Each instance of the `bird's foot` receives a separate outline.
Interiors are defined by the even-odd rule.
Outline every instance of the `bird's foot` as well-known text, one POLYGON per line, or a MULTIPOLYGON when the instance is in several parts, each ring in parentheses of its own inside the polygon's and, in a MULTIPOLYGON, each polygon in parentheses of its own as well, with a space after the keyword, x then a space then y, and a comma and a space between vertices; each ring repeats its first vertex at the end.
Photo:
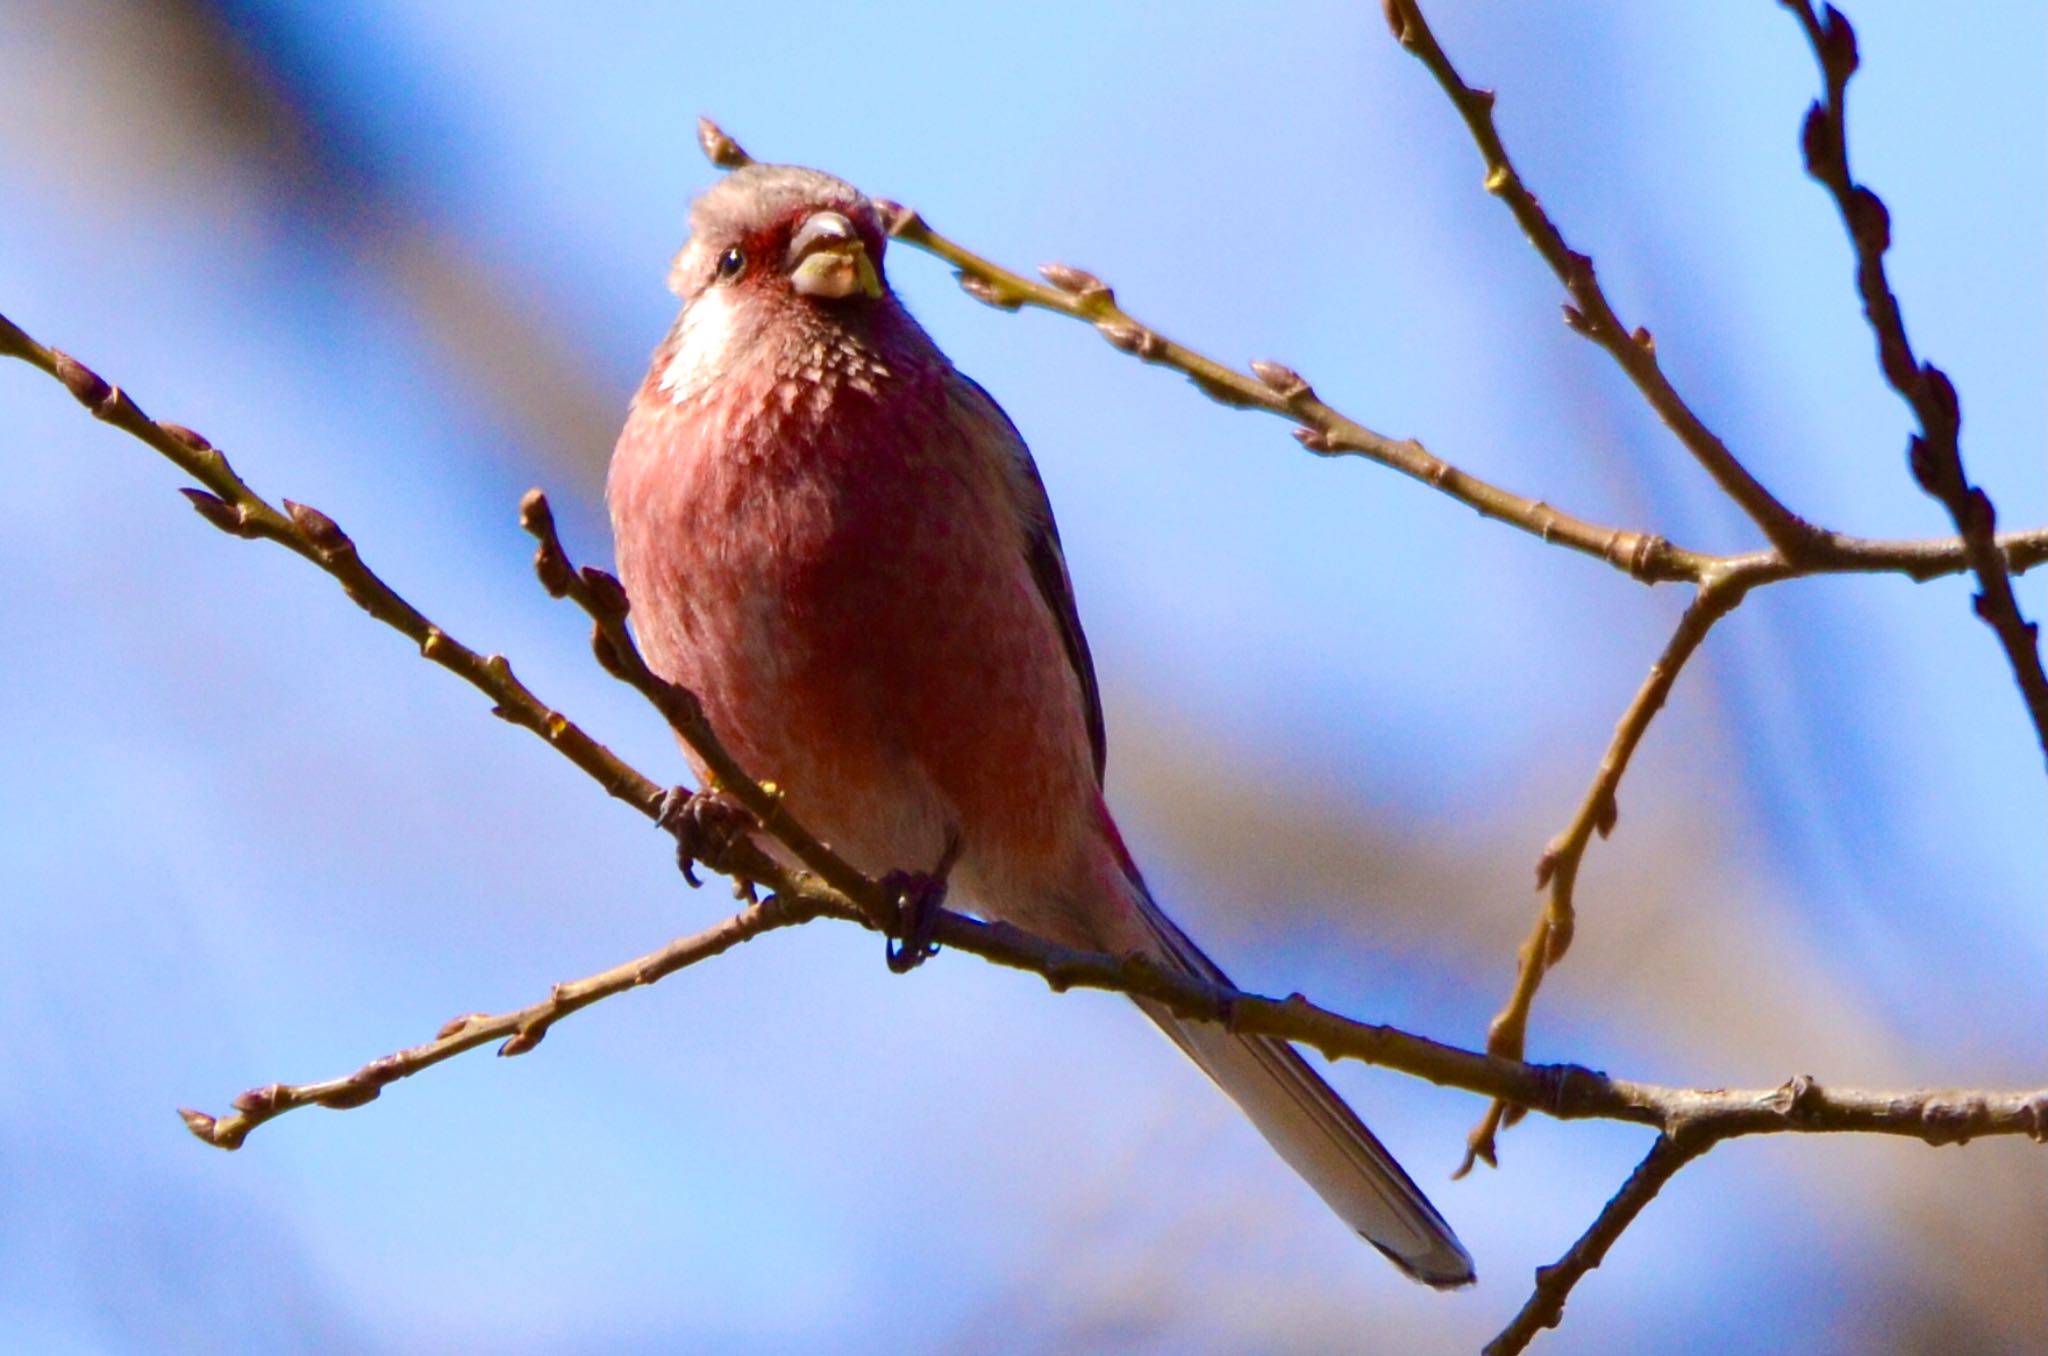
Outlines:
POLYGON ((727 794, 716 789, 696 790, 676 786, 665 794, 655 823, 675 838, 678 869, 693 889, 702 883, 693 869, 698 863, 718 871, 726 851, 755 827, 754 816, 727 794))
POLYGON ((947 878, 960 850, 957 836, 949 838, 938 864, 932 872, 891 871, 879 882, 890 891, 896 902, 895 922, 886 940, 886 959, 890 971, 899 974, 910 972, 939 951, 933 935, 947 895, 947 878))

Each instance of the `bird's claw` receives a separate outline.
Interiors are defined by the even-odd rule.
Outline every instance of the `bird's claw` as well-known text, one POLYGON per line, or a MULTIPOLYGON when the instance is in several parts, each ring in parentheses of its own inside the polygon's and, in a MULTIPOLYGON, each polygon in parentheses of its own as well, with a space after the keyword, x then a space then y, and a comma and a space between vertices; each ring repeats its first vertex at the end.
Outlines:
POLYGON ((892 871, 882 878, 881 884, 892 893, 896 904, 896 915, 891 933, 886 939, 886 961, 891 972, 901 974, 908 972, 939 952, 933 933, 947 893, 945 876, 922 872, 892 871))
POLYGON ((718 789, 693 790, 675 786, 664 795, 655 823, 675 838, 678 869, 692 889, 702 884, 693 867, 699 862, 716 871, 728 847, 755 827, 754 818, 745 808, 718 789))
POLYGON ((938 953, 934 934, 947 894, 949 873, 960 852, 959 836, 950 835, 933 872, 891 871, 879 881, 897 903, 894 924, 886 938, 886 961, 891 972, 903 975, 938 953))

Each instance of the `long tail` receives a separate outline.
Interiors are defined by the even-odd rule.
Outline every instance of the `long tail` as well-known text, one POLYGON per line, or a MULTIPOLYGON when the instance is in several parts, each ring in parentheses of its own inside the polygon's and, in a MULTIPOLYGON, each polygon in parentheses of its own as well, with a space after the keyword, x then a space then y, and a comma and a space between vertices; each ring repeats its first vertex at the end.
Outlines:
MULTIPOLYGON (((1234 1100, 1276 1151, 1307 1181, 1343 1221, 1414 1279, 1440 1289, 1462 1286, 1475 1280, 1472 1261, 1453 1231, 1407 1174, 1349 1107, 1288 1043, 1268 1037, 1232 1034, 1211 1023, 1184 1022, 1157 1004, 1137 999, 1138 1005, 1234 1100)), ((1223 972, 1158 908, 1140 882, 1131 881, 1137 911, 1161 958, 1210 981, 1228 984, 1223 972)))

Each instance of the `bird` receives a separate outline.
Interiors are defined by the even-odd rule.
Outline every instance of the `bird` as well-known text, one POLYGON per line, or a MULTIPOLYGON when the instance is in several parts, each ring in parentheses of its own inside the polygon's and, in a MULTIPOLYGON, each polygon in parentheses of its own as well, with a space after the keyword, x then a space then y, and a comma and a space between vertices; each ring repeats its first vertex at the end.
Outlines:
MULTIPOLYGON (((697 694, 711 727, 750 775, 779 789, 790 812, 862 872, 930 885, 928 892, 1065 946, 1133 956, 1223 986, 1230 981, 1154 901, 1104 801, 1105 731, 1100 692, 1048 496, 1022 435, 982 387, 956 369, 889 287, 883 266, 888 236, 878 205, 845 181, 813 169, 748 161, 697 196, 667 282, 683 303, 633 399, 606 478, 616 557, 639 647, 654 673, 697 694)), ((1241 1109, 1257 1129, 1343 1221, 1412 1278, 1445 1289, 1473 1281, 1473 1262, 1448 1223, 1353 1111, 1286 1041, 1182 1019, 1149 998, 1134 1001, 1241 1109)))

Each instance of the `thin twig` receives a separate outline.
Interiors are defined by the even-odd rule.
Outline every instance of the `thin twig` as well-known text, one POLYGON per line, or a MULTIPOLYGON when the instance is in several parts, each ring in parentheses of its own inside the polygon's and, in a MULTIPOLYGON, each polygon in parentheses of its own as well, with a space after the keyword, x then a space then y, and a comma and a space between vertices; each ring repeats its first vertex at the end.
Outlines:
MULTIPOLYGON (((1618 787, 1634 752, 1658 711, 1663 707, 1681 671, 1715 623, 1737 607, 1755 582, 1754 573, 1730 572, 1716 576, 1698 592, 1622 716, 1590 786, 1568 826, 1546 847, 1537 864, 1537 886, 1547 890, 1545 904, 1518 954, 1517 980, 1506 1004, 1489 1026, 1487 1048, 1493 1054, 1520 1060, 1525 1052, 1528 1017, 1542 979, 1567 951, 1575 928, 1574 892, 1580 865, 1594 835, 1609 836, 1618 818, 1618 787)), ((1454 1177, 1466 1176, 1478 1160, 1497 1167, 1496 1131, 1520 1118, 1517 1110, 1496 1099, 1468 1134, 1466 1154, 1454 1177)))
POLYGON ((308 1104, 347 1110, 376 1099, 384 1086, 487 1043, 502 1041, 497 1054, 510 1057, 535 1049, 554 1022, 594 1003, 633 988, 654 983, 672 973, 715 956, 768 931, 803 923, 819 916, 800 902, 774 895, 699 933, 674 941, 654 952, 579 981, 555 985, 547 998, 515 1012, 494 1016, 472 1014, 452 1019, 430 1042, 378 1058, 345 1076, 303 1085, 272 1084, 247 1091, 233 1101, 233 1113, 220 1117, 188 1108, 179 1109, 186 1126, 200 1139, 224 1150, 238 1149, 252 1130, 277 1116, 308 1104))
POLYGON ((281 511, 251 489, 207 438, 181 425, 153 420, 122 389, 112 386, 69 355, 39 343, 0 314, 0 354, 18 358, 59 379, 92 414, 156 450, 206 488, 182 491, 205 521, 235 537, 268 539, 303 557, 335 579, 349 597, 368 614, 413 640, 423 656, 471 684, 493 701, 492 713, 539 736, 600 784, 610 794, 652 818, 658 811, 664 791, 558 712, 541 701, 515 677, 503 654, 480 654, 451 637, 388 586, 363 562, 351 538, 329 517, 315 508, 283 499, 281 511))
POLYGON ((1415 0, 1386 0, 1387 19, 1397 40, 1429 69, 1465 122, 1486 166, 1484 187, 1507 206, 1531 242, 1573 299, 1564 312, 1568 325, 1607 351, 1673 433, 1723 490, 1757 523, 1771 543, 1791 561, 1800 562, 1825 534, 1782 505, 1702 421, 1663 374, 1649 330, 1629 327, 1618 318, 1598 281, 1591 257, 1571 248, 1516 169, 1500 137, 1493 115, 1494 93, 1466 85, 1439 44, 1415 0))
POLYGON ((1603 1261, 1609 1247, 1678 1171, 1711 1146, 1705 1139, 1681 1141, 1661 1134, 1638 1166, 1589 1227, 1557 1263, 1537 1269, 1534 1292, 1507 1326, 1483 1350, 1484 1356, 1511 1356, 1522 1351, 1542 1329, 1556 1327, 1562 1318, 1565 1301, 1575 1284, 1603 1261))
POLYGON ((1913 410, 1921 431, 1909 440, 1908 464, 1920 488, 1943 504, 1955 523, 1978 587, 1973 610, 1993 631, 2006 654, 2044 754, 2048 760, 2048 683, 2039 652, 2037 627, 2022 616, 1995 536, 1996 512, 1988 494, 1968 481, 1959 447, 1960 409, 1954 386, 1941 368, 1917 358, 1907 336, 1900 306, 1889 285, 1884 258, 1890 243, 1890 215, 1876 192, 1854 181, 1847 156, 1845 90, 1859 63, 1855 34, 1847 19, 1832 5, 1818 18, 1809 0, 1780 0, 1798 18, 1818 59, 1825 80, 1825 98, 1808 109, 1802 139, 1807 172, 1831 192, 1855 252, 1857 285, 1885 379, 1913 410))

